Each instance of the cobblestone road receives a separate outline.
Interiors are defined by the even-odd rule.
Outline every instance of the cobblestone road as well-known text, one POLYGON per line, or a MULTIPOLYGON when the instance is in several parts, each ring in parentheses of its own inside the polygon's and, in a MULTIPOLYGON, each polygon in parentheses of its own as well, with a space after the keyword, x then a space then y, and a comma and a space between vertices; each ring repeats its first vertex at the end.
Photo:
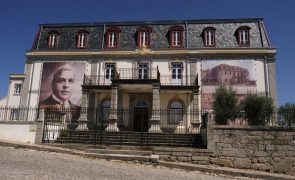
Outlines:
POLYGON ((65 180, 82 179, 121 179, 125 180, 140 179, 151 179, 155 180, 168 179, 178 180, 182 179, 186 180, 195 179, 193 180, 228 179, 236 179, 233 177, 222 176, 218 175, 206 174, 194 171, 186 171, 161 167, 154 167, 151 165, 136 164, 118 161, 110 161, 95 159, 90 159, 72 155, 46 152, 23 149, 16 149, 8 147, 0 147, 0 180, 13 179, 22 179, 20 180, 28 179, 32 180, 49 179, 59 179, 65 180))

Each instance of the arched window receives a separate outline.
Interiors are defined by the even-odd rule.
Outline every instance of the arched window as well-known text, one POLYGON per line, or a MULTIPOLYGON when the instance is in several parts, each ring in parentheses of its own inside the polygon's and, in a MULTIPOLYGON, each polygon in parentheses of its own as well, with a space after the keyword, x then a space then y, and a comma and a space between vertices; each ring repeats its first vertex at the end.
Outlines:
POLYGON ((183 104, 179 101, 172 101, 174 102, 170 103, 169 110, 169 122, 172 123, 178 123, 182 121, 183 121, 183 104))
POLYGON ((76 38, 76 42, 77 48, 86 48, 88 37, 89 32, 88 34, 88 32, 83 30, 84 31, 79 31, 76 38))
POLYGON ((106 48, 115 48, 119 47, 119 42, 120 34, 121 30, 119 28, 115 27, 111 27, 107 29, 106 34, 106 48))
POLYGON ((216 29, 212 27, 208 27, 204 29, 203 32, 203 37, 202 35, 203 39, 204 45, 206 47, 214 47, 215 45, 215 33, 216 29))
POLYGON ((110 113, 111 101, 109 100, 105 100, 101 105, 101 110, 103 121, 107 121, 109 118, 110 113))
POLYGON ((184 28, 181 26, 173 26, 169 28, 169 34, 170 36, 169 41, 170 47, 183 47, 183 34, 184 28))
POLYGON ((52 31, 48 33, 47 40, 47 44, 48 48, 53 49, 51 48, 56 48, 58 44, 59 38, 59 33, 55 31, 52 31))
POLYGON ((137 46, 140 47, 144 46, 149 47, 150 47, 151 43, 150 40, 151 42, 150 38, 151 40, 151 33, 152 29, 149 27, 145 27, 145 26, 143 27, 139 27, 137 30, 137 46))
POLYGON ((239 46, 244 47, 249 47, 250 45, 250 27, 246 26, 241 26, 243 27, 239 27, 236 32, 236 34, 235 32, 236 36, 239 46))
POLYGON ((134 107, 137 108, 147 108, 148 106, 144 101, 140 101, 136 103, 134 107))

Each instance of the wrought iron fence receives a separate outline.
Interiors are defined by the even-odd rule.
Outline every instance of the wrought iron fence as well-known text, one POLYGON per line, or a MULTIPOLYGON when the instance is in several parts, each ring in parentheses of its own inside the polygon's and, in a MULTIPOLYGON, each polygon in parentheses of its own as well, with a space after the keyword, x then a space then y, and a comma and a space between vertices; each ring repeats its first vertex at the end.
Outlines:
POLYGON ((171 75, 161 75, 160 77, 160 81, 161 85, 178 86, 192 86, 197 85, 196 79, 197 81, 197 75, 195 75, 187 76, 183 75, 179 77, 171 75))
POLYGON ((44 133, 43 137, 44 142, 59 142, 63 143, 67 139, 66 143, 72 142, 77 143, 97 143, 122 144, 127 143, 135 145, 148 145, 164 143, 165 144, 169 143, 173 145, 186 146, 193 146, 196 142, 195 138, 199 138, 199 118, 201 118, 203 112, 191 112, 177 111, 169 109, 162 110, 150 111, 144 108, 139 108, 131 110, 127 109, 118 109, 112 110, 107 108, 103 109, 99 109, 83 108, 74 110, 57 108, 58 109, 44 109, 44 133), (155 131, 157 128, 162 132, 155 131))
POLYGON ((61 126, 61 127, 69 129, 90 130, 99 130, 103 131, 107 128, 111 131, 129 131, 148 132, 152 124, 154 123, 159 126, 162 132, 167 133, 192 133, 192 124, 200 119, 203 112, 192 112, 194 111, 187 112, 171 109, 149 111, 146 109, 142 108, 130 110, 126 109, 119 109, 113 110, 106 108, 99 108, 95 109, 87 108, 76 109, 76 110, 56 108, 57 109, 45 109, 45 119, 48 124, 61 126), (116 125, 109 125, 114 124, 116 125))
POLYGON ((0 121, 36 121, 38 117, 39 109, 35 107, 0 107, 0 121))

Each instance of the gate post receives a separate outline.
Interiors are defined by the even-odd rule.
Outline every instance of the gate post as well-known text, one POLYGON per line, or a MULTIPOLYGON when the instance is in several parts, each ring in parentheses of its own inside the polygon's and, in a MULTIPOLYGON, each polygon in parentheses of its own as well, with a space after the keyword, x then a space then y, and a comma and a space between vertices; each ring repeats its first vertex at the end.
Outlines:
POLYGON ((118 86, 117 84, 113 84, 112 87, 111 102, 111 106, 109 118, 109 123, 105 130, 105 131, 114 132, 118 132, 119 130, 117 126, 117 113, 118 97, 118 86))
POLYGON ((43 143, 44 130, 45 116, 45 109, 40 109, 39 112, 39 118, 37 120, 37 124, 35 138, 35 142, 36 144, 40 144, 43 143))
POLYGON ((201 112, 199 110, 199 100, 198 95, 199 97, 199 92, 198 88, 194 90, 193 91, 193 119, 191 123, 192 127, 191 133, 199 133, 200 131, 200 118, 201 112))
POLYGON ((162 133, 162 130, 160 128, 160 95, 160 84, 158 83, 154 83, 153 86, 153 92, 152 109, 152 115, 150 120, 151 126, 148 132, 153 133, 162 133))

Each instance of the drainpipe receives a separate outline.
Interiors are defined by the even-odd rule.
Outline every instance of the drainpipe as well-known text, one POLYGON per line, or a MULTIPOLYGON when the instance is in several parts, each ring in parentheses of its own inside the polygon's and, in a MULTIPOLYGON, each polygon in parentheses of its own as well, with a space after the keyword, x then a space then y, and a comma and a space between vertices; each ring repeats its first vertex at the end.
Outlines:
POLYGON ((190 85, 187 83, 190 81, 188 81, 190 77, 188 75, 188 56, 186 56, 186 85, 190 85))
POLYGON ((186 48, 188 48, 188 38, 187 25, 187 21, 185 21, 185 29, 186 43, 186 48))
POLYGON ((270 92, 269 77, 268 65, 267 61, 267 57, 265 55, 264 59, 264 63, 265 75, 265 80, 266 92, 267 90, 266 95, 269 96, 271 95, 269 94, 270 92))
POLYGON ((106 24, 104 24, 103 27, 103 31, 102 44, 102 49, 104 49, 104 45, 105 37, 105 32, 106 24))
POLYGON ((28 104, 28 108, 30 105, 30 101, 32 90, 32 85, 34 74, 33 76, 34 70, 35 62, 33 62, 33 67, 31 73, 30 84, 29 91, 28 104))

